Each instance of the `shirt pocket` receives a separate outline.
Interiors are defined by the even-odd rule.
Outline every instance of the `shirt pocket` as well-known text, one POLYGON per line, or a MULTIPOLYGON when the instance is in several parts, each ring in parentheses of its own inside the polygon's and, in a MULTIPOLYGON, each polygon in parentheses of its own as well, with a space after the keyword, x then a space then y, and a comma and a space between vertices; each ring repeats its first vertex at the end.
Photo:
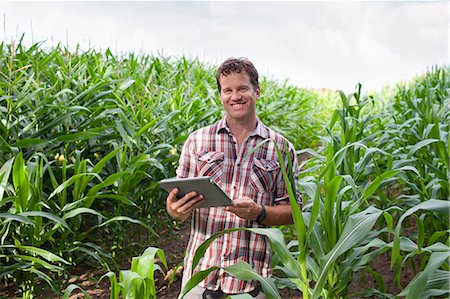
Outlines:
POLYGON ((259 193, 266 192, 272 192, 275 188, 275 184, 277 176, 280 170, 280 165, 277 161, 264 159, 254 158, 253 163, 250 182, 252 187, 255 191, 259 193))
POLYGON ((197 155, 197 162, 198 172, 199 176, 204 176, 211 177, 216 184, 220 185, 222 176, 224 155, 222 152, 202 152, 197 155))

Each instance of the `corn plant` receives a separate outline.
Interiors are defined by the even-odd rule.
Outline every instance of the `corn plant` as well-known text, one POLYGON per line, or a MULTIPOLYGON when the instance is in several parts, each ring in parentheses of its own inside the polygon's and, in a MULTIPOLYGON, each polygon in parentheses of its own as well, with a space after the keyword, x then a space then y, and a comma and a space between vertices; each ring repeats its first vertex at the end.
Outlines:
POLYGON ((80 167, 80 173, 76 173, 68 180, 63 182, 59 185, 50 164, 44 155, 37 155, 26 162, 23 157, 21 152, 15 157, 10 159, 0 168, 1 185, 0 200, 2 211, 0 215, 3 220, 0 226, 1 238, 2 278, 14 277, 21 287, 24 296, 31 296, 34 283, 32 277, 36 275, 44 279, 55 291, 58 285, 52 280, 56 277, 63 277, 66 268, 73 263, 83 259, 83 255, 87 255, 108 268, 108 262, 111 258, 110 254, 93 242, 86 242, 85 238, 93 231, 109 225, 113 222, 126 220, 145 226, 150 232, 154 231, 141 221, 127 217, 119 216, 108 219, 99 212, 91 208, 92 203, 98 198, 107 197, 133 205, 125 197, 108 193, 102 191, 117 180, 121 173, 115 177, 110 177, 88 188, 88 182, 95 177, 108 158, 99 163, 89 172, 80 167), (43 180, 48 174, 55 186, 53 192, 49 194, 43 180), (73 193, 80 193, 70 196, 77 201, 66 202, 66 195, 74 184, 73 193), (88 227, 85 215, 93 215, 97 220, 88 227), (54 272, 53 277, 41 270, 54 272), (47 262, 57 262, 52 265, 47 262), (58 200, 52 200, 59 196, 58 200))
POLYGON ((52 278, 42 270, 54 272, 60 276, 64 270, 63 265, 71 265, 68 261, 62 258, 58 253, 40 248, 46 243, 53 242, 59 231, 70 231, 70 227, 64 219, 46 210, 45 203, 41 202, 43 188, 40 176, 44 171, 42 159, 37 158, 35 163, 26 164, 21 153, 16 157, 9 160, 1 167, 0 172, 1 181, 0 192, 0 206, 3 211, 0 215, 2 221, 0 225, 1 239, 0 247, 1 253, 1 278, 14 277, 24 297, 32 297, 34 286, 32 277, 38 276, 54 287, 52 278), (12 176, 12 184, 8 183, 12 176))
MULTIPOLYGON (((391 266, 400 268, 408 263, 414 256, 420 260, 420 271, 413 280, 399 295, 409 297, 417 296, 426 297, 448 294, 448 258, 445 258, 445 252, 448 252, 449 240, 448 222, 449 180, 450 175, 449 168, 450 157, 449 136, 450 110, 448 97, 449 77, 449 68, 435 68, 407 86, 399 86, 392 102, 388 107, 392 121, 387 127, 388 136, 392 140, 388 149, 397 158, 393 161, 398 165, 407 165, 415 169, 414 173, 405 173, 403 193, 397 200, 397 204, 402 207, 402 213, 399 218, 395 233, 394 245, 392 253, 391 266), (415 228, 414 233, 406 233, 404 221, 408 216, 414 216, 415 228), (427 280, 435 282, 428 285, 427 280), (410 246, 401 246, 406 243, 410 246)), ((399 285, 400 271, 394 276, 399 285)), ((387 143, 386 139, 380 138, 381 143, 387 143)))
POLYGON ((164 253, 161 249, 150 247, 145 250, 141 256, 133 257, 131 265, 131 270, 122 270, 119 274, 119 280, 114 272, 109 272, 100 278, 101 281, 105 276, 110 279, 111 288, 110 299, 127 298, 156 298, 156 291, 154 275, 156 271, 164 272, 160 265, 156 263, 155 256, 157 255, 164 266, 167 270, 167 265, 164 253))

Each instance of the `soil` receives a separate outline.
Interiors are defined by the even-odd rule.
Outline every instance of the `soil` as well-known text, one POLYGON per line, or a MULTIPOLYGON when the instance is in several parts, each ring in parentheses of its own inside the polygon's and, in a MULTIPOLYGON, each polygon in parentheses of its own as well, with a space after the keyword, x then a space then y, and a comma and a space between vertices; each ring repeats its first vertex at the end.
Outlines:
MULTIPOLYGON (((173 299, 177 298, 181 288, 181 280, 183 256, 189 239, 189 223, 187 222, 180 225, 175 231, 168 229, 158 232, 160 236, 152 246, 160 248, 164 251, 168 267, 167 275, 164 276, 158 272, 155 277, 157 289, 157 299, 173 299), (171 277, 173 277, 173 281, 169 282, 171 277)), ((72 277, 68 282, 70 284, 75 284, 84 289, 91 298, 110 298, 110 293, 109 289, 110 285, 108 278, 104 278, 99 284, 98 280, 105 272, 98 270, 90 269, 88 265, 84 265, 73 272, 72 277)), ((388 293, 397 294, 401 289, 393 282, 394 270, 389 270, 390 258, 387 253, 375 258, 371 265, 372 270, 377 271, 383 279, 388 293)), ((377 284, 370 274, 364 272, 355 279, 349 287, 350 293, 354 294, 361 289, 370 288, 377 288, 377 284)), ((35 298, 61 298, 45 287, 46 285, 42 283, 37 283, 36 288, 40 290, 35 298)), ((14 285, 7 287, 0 284, 0 298, 16 298, 14 285)), ((282 298, 298 299, 302 298, 301 293, 297 290, 285 289, 279 290, 282 298)), ((404 288, 415 275, 413 269, 402 270, 401 284, 404 288)), ((81 291, 75 290, 70 297, 72 299, 85 298, 81 291)), ((130 258, 122 264, 121 269, 130 269, 130 258)), ((417 266, 419 261, 415 261, 417 266)))

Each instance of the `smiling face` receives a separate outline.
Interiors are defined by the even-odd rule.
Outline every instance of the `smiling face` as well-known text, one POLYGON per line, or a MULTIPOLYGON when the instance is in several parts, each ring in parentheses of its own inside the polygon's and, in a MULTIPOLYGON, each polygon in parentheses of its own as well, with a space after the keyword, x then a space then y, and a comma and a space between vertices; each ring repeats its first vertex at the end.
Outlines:
POLYGON ((251 84, 249 76, 244 70, 240 72, 233 72, 225 76, 221 75, 219 78, 221 89, 220 94, 220 98, 226 114, 226 119, 228 123, 252 124, 256 123, 256 101, 260 95, 259 85, 256 89, 251 84))

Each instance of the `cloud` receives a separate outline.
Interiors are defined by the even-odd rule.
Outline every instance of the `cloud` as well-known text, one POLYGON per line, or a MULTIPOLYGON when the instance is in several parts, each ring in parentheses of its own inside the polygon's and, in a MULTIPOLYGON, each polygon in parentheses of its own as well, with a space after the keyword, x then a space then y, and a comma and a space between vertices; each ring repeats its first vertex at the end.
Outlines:
POLYGON ((253 60, 261 73, 279 80, 289 79, 292 84, 304 87, 326 87, 351 92, 359 80, 368 88, 379 88, 386 82, 395 82, 423 72, 431 65, 448 63, 447 58, 448 23, 447 4, 443 2, 296 2, 181 1, 120 2, 106 1, 102 2, 3 2, 3 9, 6 16, 6 39, 26 31, 28 38, 33 34, 34 40, 44 39, 65 44, 68 32, 69 44, 79 43, 84 47, 109 48, 124 52, 132 51, 153 54, 161 52, 167 55, 195 57, 208 63, 217 64, 231 56, 245 56, 253 60))

